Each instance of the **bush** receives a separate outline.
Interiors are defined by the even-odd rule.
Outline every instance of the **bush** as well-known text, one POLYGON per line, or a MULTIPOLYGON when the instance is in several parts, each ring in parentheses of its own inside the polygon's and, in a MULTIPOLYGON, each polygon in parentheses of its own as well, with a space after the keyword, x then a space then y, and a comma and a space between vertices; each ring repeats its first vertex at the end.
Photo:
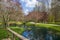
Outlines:
POLYGON ((12 21, 8 22, 9 26, 16 26, 16 22, 12 21))
POLYGON ((23 24, 22 22, 17 22, 11 21, 7 23, 11 26, 19 26, 23 24))

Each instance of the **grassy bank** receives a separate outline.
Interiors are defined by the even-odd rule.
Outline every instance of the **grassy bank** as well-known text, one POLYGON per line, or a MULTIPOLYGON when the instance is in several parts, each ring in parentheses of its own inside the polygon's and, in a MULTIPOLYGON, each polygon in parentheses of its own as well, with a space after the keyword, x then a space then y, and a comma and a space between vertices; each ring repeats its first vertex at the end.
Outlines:
POLYGON ((0 28, 0 40, 1 40, 8 37, 7 33, 8 35, 8 33, 6 29, 2 28, 0 28))
POLYGON ((12 30, 20 34, 22 34, 24 32, 24 28, 16 27, 10 27, 12 30))
MULTIPOLYGON (((33 28, 37 27, 36 28, 44 28, 43 31, 46 27, 49 31, 50 30, 55 33, 55 34, 60 35, 60 25, 53 24, 49 24, 39 23, 31 24, 33 23, 26 23, 26 25, 29 29, 32 25, 33 28)), ((21 27, 15 26, 11 26, 10 28, 14 31, 22 35, 22 34, 25 30, 26 29, 21 27)), ((7 30, 3 28, 0 28, 0 40, 4 38, 7 38, 8 37, 7 33, 8 34, 7 30)), ((36 30, 37 29, 35 29, 35 30, 36 30)), ((38 32, 39 32, 39 31, 38 30, 38 32)))

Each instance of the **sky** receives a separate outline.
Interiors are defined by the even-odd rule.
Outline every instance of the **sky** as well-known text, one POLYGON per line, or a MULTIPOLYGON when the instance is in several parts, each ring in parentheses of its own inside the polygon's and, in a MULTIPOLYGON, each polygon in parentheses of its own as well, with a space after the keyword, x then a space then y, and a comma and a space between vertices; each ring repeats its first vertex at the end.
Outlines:
MULTIPOLYGON (((24 13, 25 13, 26 16, 28 13, 29 12, 33 11, 33 10, 35 6, 38 1, 42 1, 40 0, 36 1, 38 0, 21 0, 18 2, 20 2, 24 13)), ((47 8, 48 6, 51 7, 50 5, 51 1, 52 0, 48 0, 47 2, 47 0, 43 0, 45 3, 47 8)))
POLYGON ((35 6, 35 4, 38 2, 35 0, 20 0, 21 5, 23 10, 26 15, 29 13, 27 12, 31 12, 35 6))

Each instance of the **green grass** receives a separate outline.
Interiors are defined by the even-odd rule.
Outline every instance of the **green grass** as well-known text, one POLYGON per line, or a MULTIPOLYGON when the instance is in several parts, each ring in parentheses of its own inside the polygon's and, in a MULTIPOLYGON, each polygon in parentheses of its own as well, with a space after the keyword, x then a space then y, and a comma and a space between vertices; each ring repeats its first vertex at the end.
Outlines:
POLYGON ((60 25, 53 24, 49 24, 39 23, 31 24, 33 23, 27 23, 25 24, 29 27, 30 26, 34 26, 35 25, 37 27, 42 27, 54 29, 58 31, 60 31, 60 25))
MULTIPOLYGON (((0 40, 7 38, 8 38, 8 31, 6 29, 2 28, 0 28, 0 40)), ((12 27, 14 26, 10 27, 12 30, 22 35, 22 34, 24 30, 23 28, 17 27, 12 27)), ((12 34, 12 33, 9 33, 11 38, 12 34)), ((15 39, 18 40, 18 38, 15 39)))
POLYGON ((50 24, 45 24, 39 23, 34 25, 37 27, 43 27, 47 28, 54 29, 58 31, 60 31, 60 25, 50 24))
POLYGON ((24 28, 16 27, 10 27, 12 30, 22 35, 23 31, 24 33, 24 28))
POLYGON ((4 39, 2 38, 7 38, 8 37, 7 33, 8 33, 6 29, 2 28, 0 28, 0 40, 4 39))
MULTIPOLYGON (((24 33, 24 28, 16 27, 10 27, 11 29, 21 35, 22 35, 23 31, 24 33)), ((17 36, 15 39, 18 40, 19 40, 17 36)))

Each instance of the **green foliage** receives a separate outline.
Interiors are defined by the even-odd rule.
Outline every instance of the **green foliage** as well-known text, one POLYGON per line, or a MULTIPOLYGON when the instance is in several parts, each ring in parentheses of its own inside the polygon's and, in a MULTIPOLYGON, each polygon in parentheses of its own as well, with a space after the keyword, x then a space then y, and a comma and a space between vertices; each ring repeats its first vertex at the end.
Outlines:
POLYGON ((13 27, 18 26, 19 26, 23 24, 24 23, 17 21, 19 22, 14 21, 11 21, 7 23, 11 26, 15 26, 13 27))

